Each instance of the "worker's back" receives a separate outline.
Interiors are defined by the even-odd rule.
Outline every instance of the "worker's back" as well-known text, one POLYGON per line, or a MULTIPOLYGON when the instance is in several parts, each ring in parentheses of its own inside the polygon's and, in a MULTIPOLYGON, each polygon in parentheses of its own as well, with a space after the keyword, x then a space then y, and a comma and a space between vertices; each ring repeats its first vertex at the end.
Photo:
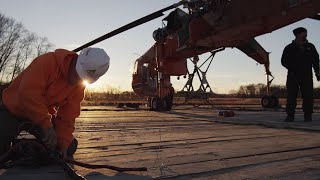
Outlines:
MULTIPOLYGON (((42 55, 37 58, 17 77, 14 80, 8 88, 3 91, 3 102, 10 112, 19 117, 35 120, 45 118, 47 117, 34 117, 28 113, 27 115, 28 109, 33 109, 32 112, 39 111, 47 112, 51 110, 50 108, 54 106, 60 107, 69 101, 71 97, 77 94, 82 97, 79 97, 78 104, 82 100, 83 96, 84 86, 73 86, 68 83, 68 73, 71 60, 78 56, 75 53, 65 50, 60 49, 53 52, 42 55), (44 104, 47 107, 43 107, 44 104)), ((35 113, 35 116, 41 115, 43 113, 35 113)))

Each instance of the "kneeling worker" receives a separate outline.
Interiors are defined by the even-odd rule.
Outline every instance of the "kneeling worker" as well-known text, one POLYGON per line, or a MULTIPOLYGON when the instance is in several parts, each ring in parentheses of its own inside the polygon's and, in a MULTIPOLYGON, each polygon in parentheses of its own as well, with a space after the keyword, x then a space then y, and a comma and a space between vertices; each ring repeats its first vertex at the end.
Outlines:
POLYGON ((0 156, 9 149, 12 141, 24 130, 35 136, 39 140, 50 150, 59 152, 63 158, 73 155, 77 148, 77 141, 73 136, 75 120, 80 114, 80 104, 84 97, 84 87, 83 80, 93 83, 106 73, 109 68, 110 58, 104 50, 99 48, 85 48, 78 56, 75 52, 59 49, 54 52, 50 52, 35 58, 29 66, 19 75, 14 80, 7 89, 3 90, 2 99, 4 106, 0 111, 0 156))

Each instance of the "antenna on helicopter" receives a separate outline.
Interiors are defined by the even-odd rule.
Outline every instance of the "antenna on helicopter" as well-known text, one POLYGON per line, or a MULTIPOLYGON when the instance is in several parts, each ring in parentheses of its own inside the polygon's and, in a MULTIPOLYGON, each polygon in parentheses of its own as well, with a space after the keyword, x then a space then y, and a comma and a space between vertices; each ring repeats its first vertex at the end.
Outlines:
POLYGON ((172 5, 155 12, 139 19, 121 27, 104 35, 85 44, 73 50, 75 52, 81 51, 83 49, 89 47, 102 41, 112 37, 126 31, 143 24, 155 19, 164 15, 163 12, 176 8, 184 3, 184 1, 180 1, 179 3, 176 3, 172 5))

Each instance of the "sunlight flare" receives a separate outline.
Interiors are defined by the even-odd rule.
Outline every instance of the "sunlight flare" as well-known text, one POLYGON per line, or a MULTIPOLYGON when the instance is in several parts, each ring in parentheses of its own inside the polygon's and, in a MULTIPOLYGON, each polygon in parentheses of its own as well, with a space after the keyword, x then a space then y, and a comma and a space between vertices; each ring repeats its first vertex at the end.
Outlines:
POLYGON ((85 81, 87 80, 83 81, 83 85, 84 84, 86 88, 91 88, 89 89, 95 88, 96 88, 96 87, 95 83, 91 84, 87 81, 85 81))

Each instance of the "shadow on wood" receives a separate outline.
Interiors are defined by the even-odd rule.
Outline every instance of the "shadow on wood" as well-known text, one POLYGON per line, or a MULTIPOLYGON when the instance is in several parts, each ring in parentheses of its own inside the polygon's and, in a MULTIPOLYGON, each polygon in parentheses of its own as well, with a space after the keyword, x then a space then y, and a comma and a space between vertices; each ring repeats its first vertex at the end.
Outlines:
POLYGON ((131 174, 123 173, 117 173, 116 175, 112 176, 108 176, 98 172, 90 172, 89 174, 85 175, 85 178, 88 180, 110 180, 108 179, 117 180, 129 180, 127 179, 134 180, 148 180, 152 179, 151 177, 147 176, 131 174))

